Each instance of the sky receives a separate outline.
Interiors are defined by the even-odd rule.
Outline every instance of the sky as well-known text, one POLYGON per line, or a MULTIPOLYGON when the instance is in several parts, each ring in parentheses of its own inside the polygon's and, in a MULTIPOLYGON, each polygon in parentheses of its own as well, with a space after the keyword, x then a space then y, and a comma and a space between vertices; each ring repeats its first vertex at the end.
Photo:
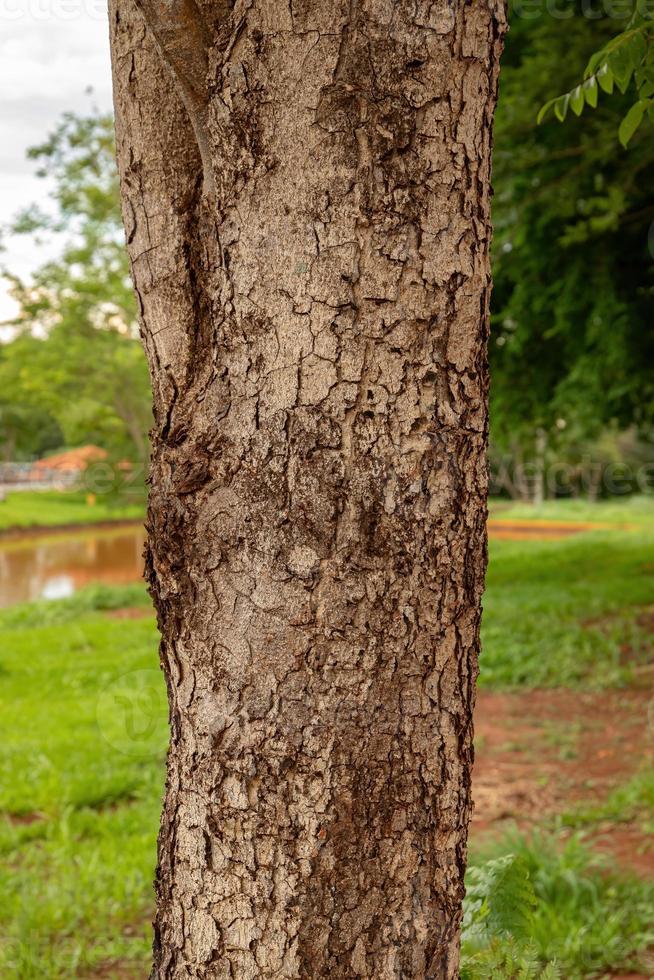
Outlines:
MULTIPOLYGON (((47 207, 48 184, 35 176, 36 163, 25 158, 27 148, 43 141, 65 110, 88 111, 93 103, 105 110, 111 107, 111 85, 106 2, 102 0, 0 0, 0 227, 4 226, 18 210, 33 203, 47 207)), ((0 254, 0 263, 23 277, 47 257, 46 249, 38 251, 27 239, 2 237, 6 251, 0 254)), ((6 282, 0 279, 0 322, 12 314, 14 307, 8 295, 6 282)))

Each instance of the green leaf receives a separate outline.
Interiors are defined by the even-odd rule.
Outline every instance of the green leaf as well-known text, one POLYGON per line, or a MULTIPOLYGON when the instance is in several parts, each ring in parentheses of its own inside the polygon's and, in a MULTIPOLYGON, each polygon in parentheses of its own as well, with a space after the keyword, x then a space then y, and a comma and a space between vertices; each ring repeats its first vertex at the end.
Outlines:
POLYGON ((570 100, 569 104, 573 111, 578 116, 580 116, 583 110, 585 103, 585 97, 580 84, 570 93, 570 100))
POLYGON ((626 94, 631 78, 631 70, 628 73, 620 77, 616 76, 616 83, 619 90, 622 94, 626 94))
POLYGON ((554 102, 554 112, 557 118, 560 122, 564 121, 567 115, 568 108, 570 101, 570 93, 559 97, 554 102))
POLYGON ((629 43, 629 48, 630 56, 635 67, 646 58, 648 51, 648 42, 640 29, 638 32, 634 34, 629 43))
POLYGON ((537 116, 537 125, 540 125, 542 123, 549 111, 553 106, 556 100, 550 100, 542 106, 537 116))
POLYGON ((585 100, 592 108, 596 108, 598 104, 598 90, 597 79, 593 76, 584 83, 583 88, 583 93, 585 100))
POLYGON ((613 74, 616 84, 621 92, 625 93, 634 70, 634 64, 629 60, 627 52, 620 50, 609 56, 609 67, 613 74))
MULTIPOLYGON (((634 76, 636 84, 639 88, 646 84, 654 84, 654 64, 646 62, 639 66, 639 67, 636 71, 634 76)), ((654 48, 651 54, 654 55, 654 48)))
POLYGON ((614 78, 611 69, 607 63, 605 63, 597 74, 597 80, 600 88, 608 94, 612 94, 614 87, 614 78))
POLYGON ((605 55, 605 50, 601 49, 600 51, 594 53, 590 59, 584 73, 585 78, 589 78, 595 74, 605 55))
POLYGON ((648 102, 644 100, 640 100, 632 106, 623 119, 620 125, 618 135, 621 143, 626 148, 629 142, 641 123, 646 109, 648 108, 648 102))

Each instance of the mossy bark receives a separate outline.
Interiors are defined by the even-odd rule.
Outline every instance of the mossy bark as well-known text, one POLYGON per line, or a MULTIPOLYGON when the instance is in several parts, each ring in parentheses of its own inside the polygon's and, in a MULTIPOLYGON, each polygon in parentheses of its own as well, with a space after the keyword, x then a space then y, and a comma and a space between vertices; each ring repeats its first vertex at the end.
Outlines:
POLYGON ((159 849, 153 978, 456 978, 470 800, 473 707, 486 553, 486 470, 491 132, 504 18, 502 1, 241 0, 112 0, 111 21, 118 149, 126 230, 154 394, 148 571, 162 635, 161 657, 169 689, 171 737, 159 849))

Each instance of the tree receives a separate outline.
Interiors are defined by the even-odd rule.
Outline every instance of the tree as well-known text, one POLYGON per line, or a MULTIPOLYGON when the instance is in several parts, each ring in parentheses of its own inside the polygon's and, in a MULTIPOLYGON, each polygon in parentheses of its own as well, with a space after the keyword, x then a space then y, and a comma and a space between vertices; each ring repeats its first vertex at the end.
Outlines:
POLYGON ((142 1, 111 6, 111 26, 118 155, 128 245, 154 393, 147 571, 162 634, 161 655, 169 690, 171 737, 159 849, 153 978, 349 976, 456 978, 472 761, 472 717, 486 546, 487 336, 491 126, 504 21, 503 3, 343 3, 242 4, 142 1))
POLYGON ((12 323, 17 337, 0 350, 0 403, 7 402, 0 418, 0 433, 6 430, 6 452, 22 450, 28 455, 62 444, 100 443, 120 459, 128 458, 144 465, 147 455, 147 432, 151 416, 147 367, 138 338, 136 305, 130 280, 120 211, 112 117, 94 112, 83 117, 68 113, 45 142, 29 151, 28 156, 40 163, 39 176, 53 179, 53 213, 31 208, 18 216, 10 231, 32 237, 36 247, 43 236, 64 237, 62 255, 41 265, 28 283, 7 272, 19 310, 12 323), (31 419, 32 438, 16 440, 11 435, 19 418, 31 419), (33 424, 38 415, 50 418, 48 444, 43 446, 43 427, 33 424), (60 442, 51 443, 58 433, 60 442))
POLYGON ((0 401, 0 459, 5 462, 32 458, 53 449, 61 444, 62 436, 55 419, 45 411, 21 401, 20 397, 7 397, 5 393, 0 401))
POLYGON ((562 127, 551 114, 539 127, 536 122, 538 108, 554 91, 574 83, 592 52, 603 49, 615 32, 615 21, 606 16, 591 20, 583 14, 588 5, 570 1, 556 5, 564 20, 542 14, 533 18, 514 18, 503 59, 501 95, 496 124, 493 268, 494 280, 491 364, 491 434, 496 450, 534 460, 541 429, 560 460, 567 447, 594 440, 613 427, 623 432, 635 425, 645 435, 652 430, 654 399, 651 365, 654 354, 654 337, 650 328, 654 275, 651 228, 654 217, 654 196, 647 175, 654 163, 654 144, 649 127, 644 125, 625 152, 617 138, 618 127, 633 101, 630 93, 601 96, 597 109, 562 127))

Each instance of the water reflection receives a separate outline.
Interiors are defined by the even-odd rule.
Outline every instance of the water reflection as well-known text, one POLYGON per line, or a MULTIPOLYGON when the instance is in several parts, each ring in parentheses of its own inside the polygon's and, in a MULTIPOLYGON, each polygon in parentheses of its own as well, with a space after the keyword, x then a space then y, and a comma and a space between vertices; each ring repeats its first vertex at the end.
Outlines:
MULTIPOLYGON (((81 532, 12 540, 0 541, 0 608, 27 601, 67 597, 83 586, 95 582, 118 584, 141 580, 143 570, 143 550, 146 533, 141 525, 111 530, 88 529, 81 532)), ((568 522, 560 523, 491 519, 488 525, 490 537, 516 540, 529 539, 552 539, 603 526, 568 522)))
POLYGON ((21 602, 67 597, 83 586, 96 582, 121 584, 140 580, 143 572, 143 549, 146 531, 140 526, 111 531, 88 531, 81 534, 23 539, 0 543, 0 606, 5 607, 21 602))

